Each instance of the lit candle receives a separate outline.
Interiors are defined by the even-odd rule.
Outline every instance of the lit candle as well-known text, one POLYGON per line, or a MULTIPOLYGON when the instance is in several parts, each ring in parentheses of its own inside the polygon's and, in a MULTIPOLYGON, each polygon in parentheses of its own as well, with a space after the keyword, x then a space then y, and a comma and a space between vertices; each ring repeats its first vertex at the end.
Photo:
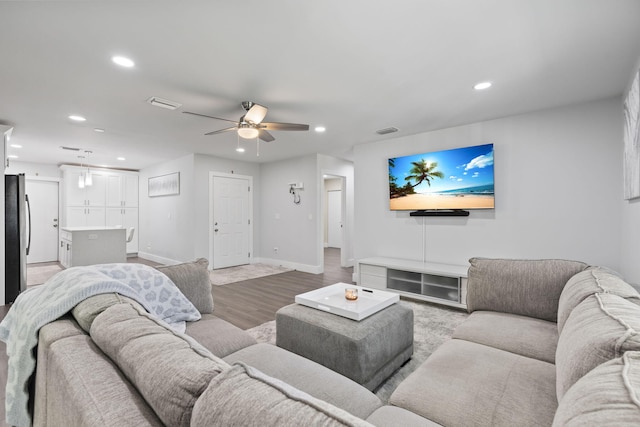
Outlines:
POLYGON ((346 288, 345 291, 345 298, 352 301, 357 300, 358 296, 358 293, 357 288, 346 288))

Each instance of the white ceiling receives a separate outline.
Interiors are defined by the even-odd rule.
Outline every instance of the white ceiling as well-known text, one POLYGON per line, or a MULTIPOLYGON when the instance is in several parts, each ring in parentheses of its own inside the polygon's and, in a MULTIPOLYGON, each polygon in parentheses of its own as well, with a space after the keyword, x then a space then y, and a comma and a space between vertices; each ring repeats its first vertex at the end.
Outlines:
POLYGON ((353 145, 622 94, 640 54, 640 0, 382 0, 375 2, 368 0, 247 0, 240 1, 25 1, 0 3, 0 122, 15 126, 12 142, 24 147, 9 149, 22 161, 46 163, 77 163, 77 153, 61 150, 60 145, 92 150, 91 164, 138 169, 191 153, 202 153, 228 158, 265 162, 317 152, 349 159, 353 145), (208 136, 203 133, 230 126, 227 122, 180 114, 186 110, 237 120, 243 113, 240 101, 253 100, 270 108, 265 120, 327 126, 327 132, 272 132, 277 141, 262 144, 257 158, 254 141, 242 156, 235 152, 236 133, 208 136), (144 102, 152 95, 184 104, 174 111, 154 107, 144 102), (122 69, 109 59, 116 54, 128 56, 136 62, 134 69, 122 69), (487 91, 474 91, 471 86, 487 79, 495 85, 487 91), (374 131, 393 125, 401 130, 395 134, 380 137, 374 131), (84 124, 72 123, 67 117, 76 113, 88 118, 84 124), (93 132, 96 127, 107 130, 103 133, 93 132))

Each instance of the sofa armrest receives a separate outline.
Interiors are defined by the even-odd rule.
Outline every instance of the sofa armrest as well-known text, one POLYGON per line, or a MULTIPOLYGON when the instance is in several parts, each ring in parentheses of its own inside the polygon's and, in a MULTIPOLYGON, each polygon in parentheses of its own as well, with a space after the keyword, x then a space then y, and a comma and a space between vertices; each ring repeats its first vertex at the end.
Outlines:
POLYGON ((526 260, 473 258, 469 260, 471 264, 468 272, 467 307, 469 312, 484 310, 516 314, 556 322, 560 295, 567 281, 574 275, 585 269, 589 266, 581 262, 554 259, 538 260, 526 260))

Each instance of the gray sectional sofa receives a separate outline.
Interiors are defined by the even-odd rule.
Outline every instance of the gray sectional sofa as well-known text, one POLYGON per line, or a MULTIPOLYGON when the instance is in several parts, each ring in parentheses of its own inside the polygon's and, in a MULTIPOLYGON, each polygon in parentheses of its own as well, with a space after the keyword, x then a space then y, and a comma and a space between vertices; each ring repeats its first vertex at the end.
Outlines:
POLYGON ((470 259, 467 303, 471 315, 440 348, 396 389, 387 405, 360 385, 316 363, 273 345, 258 344, 245 332, 214 316, 204 261, 162 268, 202 313, 204 318, 187 326, 186 334, 176 333, 146 313, 136 302, 113 293, 87 298, 64 317, 41 328, 37 353, 37 367, 32 394, 34 424, 52 426, 252 426, 283 425, 414 426, 540 426, 640 425, 640 317, 640 295, 614 273, 577 262, 554 260, 526 261, 470 259))

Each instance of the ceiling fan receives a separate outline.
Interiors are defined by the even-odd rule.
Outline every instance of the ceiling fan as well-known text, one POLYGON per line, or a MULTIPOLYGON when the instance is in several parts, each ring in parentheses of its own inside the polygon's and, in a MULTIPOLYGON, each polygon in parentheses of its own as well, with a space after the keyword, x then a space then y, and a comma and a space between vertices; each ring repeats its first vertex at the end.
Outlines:
POLYGON ((206 133, 205 135, 212 135, 232 131, 237 131, 238 135, 243 138, 248 139, 259 137, 262 141, 269 142, 276 140, 268 131, 309 131, 309 125, 305 124, 284 123, 270 122, 263 122, 268 110, 268 108, 250 101, 245 101, 240 104, 246 112, 238 121, 231 120, 193 112, 184 111, 183 113, 226 121, 234 123, 234 126, 206 133))

